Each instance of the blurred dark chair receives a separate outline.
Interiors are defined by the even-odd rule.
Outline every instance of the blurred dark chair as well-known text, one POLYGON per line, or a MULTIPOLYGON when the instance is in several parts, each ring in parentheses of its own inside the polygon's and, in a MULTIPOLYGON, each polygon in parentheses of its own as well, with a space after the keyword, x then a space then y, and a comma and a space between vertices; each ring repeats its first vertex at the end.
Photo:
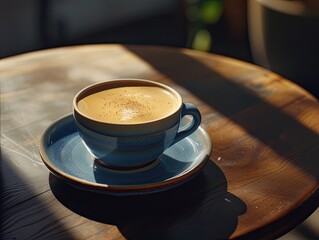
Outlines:
POLYGON ((282 0, 248 0, 248 15, 250 42, 254 61, 258 64, 268 68, 289 79, 306 89, 319 98, 319 5, 317 0, 302 1, 292 0, 294 1, 282 0), (310 6, 311 2, 315 5, 310 6))

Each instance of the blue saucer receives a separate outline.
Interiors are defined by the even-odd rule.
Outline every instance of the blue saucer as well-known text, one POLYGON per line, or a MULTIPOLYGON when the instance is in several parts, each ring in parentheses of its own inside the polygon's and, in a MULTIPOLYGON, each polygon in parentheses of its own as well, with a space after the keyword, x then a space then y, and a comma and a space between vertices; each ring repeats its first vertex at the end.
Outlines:
POLYGON ((211 152, 211 142, 209 137, 205 130, 200 127, 192 134, 170 147, 154 162, 150 165, 142 169, 127 171, 119 171, 107 168, 96 162, 89 153, 83 144, 75 126, 72 115, 68 115, 59 119, 46 129, 41 138, 39 150, 43 161, 50 171, 55 175, 67 181, 76 187, 85 190, 117 195, 123 195, 142 194, 156 192, 171 188, 183 183, 188 180, 200 171, 204 166, 211 152))

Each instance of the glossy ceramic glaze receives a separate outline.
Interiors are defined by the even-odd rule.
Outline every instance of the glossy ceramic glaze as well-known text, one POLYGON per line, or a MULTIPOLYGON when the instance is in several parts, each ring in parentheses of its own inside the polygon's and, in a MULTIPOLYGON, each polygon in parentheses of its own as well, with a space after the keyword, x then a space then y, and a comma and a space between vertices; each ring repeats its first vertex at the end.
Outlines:
POLYGON ((40 154, 45 164, 50 170, 55 175, 62 178, 75 186, 85 190, 94 191, 98 191, 103 193, 120 195, 139 194, 150 193, 165 190, 178 185, 190 179, 200 171, 205 164, 211 152, 211 143, 208 135, 205 130, 200 127, 192 134, 173 145, 164 152, 157 160, 147 167, 136 170, 126 171, 120 171, 107 168, 95 161, 91 156, 82 142, 71 114, 56 121, 43 133, 40 143, 40 154))

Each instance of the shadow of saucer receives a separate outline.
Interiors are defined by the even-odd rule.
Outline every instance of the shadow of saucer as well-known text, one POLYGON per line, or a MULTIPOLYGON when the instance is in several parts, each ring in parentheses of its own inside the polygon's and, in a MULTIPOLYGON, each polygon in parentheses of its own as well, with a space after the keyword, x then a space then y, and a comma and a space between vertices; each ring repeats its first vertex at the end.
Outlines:
POLYGON ((51 189, 56 198, 65 206, 74 212, 87 218, 104 223, 116 225, 123 236, 130 239, 227 239, 234 231, 238 222, 238 216, 242 214, 246 211, 246 206, 242 200, 227 191, 227 181, 222 171, 210 160, 199 175, 190 181, 178 187, 161 192, 144 195, 122 196, 115 196, 80 190, 65 182, 51 174, 49 178, 51 189))

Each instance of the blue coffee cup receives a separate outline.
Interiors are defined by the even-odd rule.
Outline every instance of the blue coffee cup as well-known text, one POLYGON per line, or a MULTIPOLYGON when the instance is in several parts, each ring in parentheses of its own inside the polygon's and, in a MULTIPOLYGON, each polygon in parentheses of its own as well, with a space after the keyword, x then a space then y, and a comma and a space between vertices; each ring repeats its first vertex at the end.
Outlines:
POLYGON ((201 114, 195 105, 188 103, 183 103, 181 96, 176 90, 166 85, 154 81, 137 79, 115 79, 91 85, 83 89, 74 97, 73 104, 73 114, 78 131, 82 139, 84 144, 93 157, 100 163, 108 167, 116 169, 135 169, 144 167, 150 164, 158 158, 166 149, 192 133, 198 128, 201 122, 201 114), (102 121, 95 119, 80 111, 78 104, 80 100, 95 93, 114 88, 124 87, 139 86, 158 87, 164 89, 174 96, 176 108, 172 110, 169 114, 164 115, 160 118, 145 122, 141 122, 126 124, 102 121), (190 122, 185 129, 181 130, 179 128, 181 121, 185 116, 192 116, 190 122))

